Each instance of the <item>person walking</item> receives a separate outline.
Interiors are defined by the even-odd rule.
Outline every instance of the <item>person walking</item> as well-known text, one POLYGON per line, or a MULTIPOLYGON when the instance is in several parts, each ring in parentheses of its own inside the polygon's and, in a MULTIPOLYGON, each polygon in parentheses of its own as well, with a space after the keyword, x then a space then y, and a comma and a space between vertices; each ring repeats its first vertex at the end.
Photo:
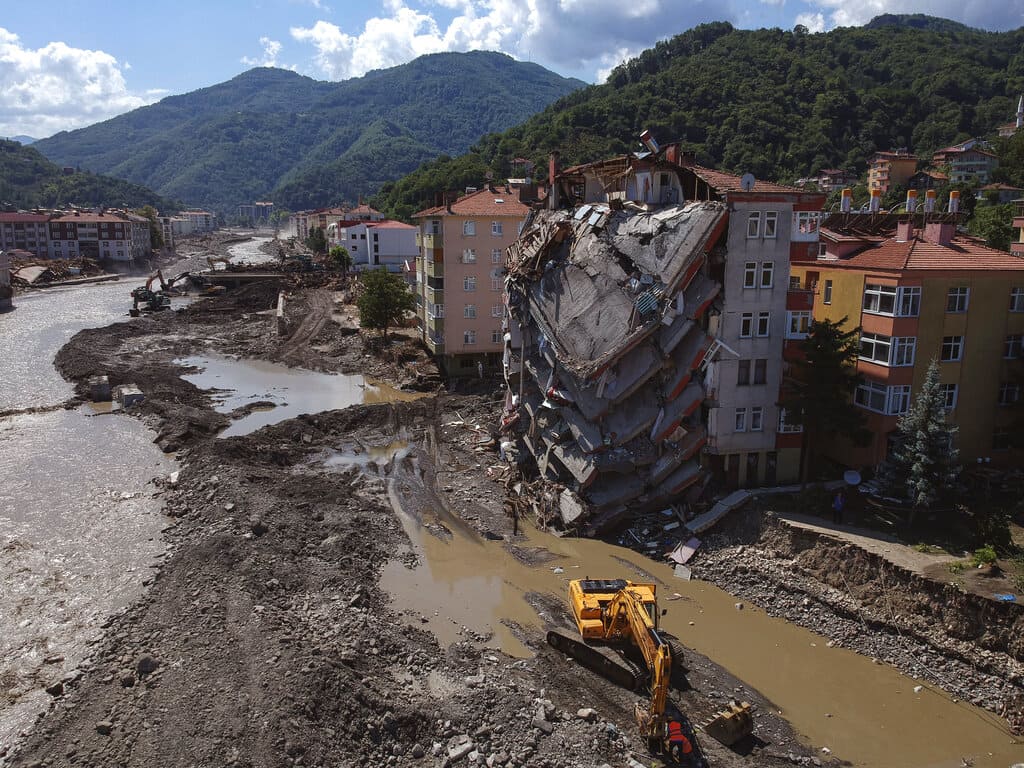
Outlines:
POLYGON ((843 510, 845 501, 843 492, 840 488, 836 493, 832 503, 833 515, 833 522, 837 524, 842 524, 843 520, 843 510))

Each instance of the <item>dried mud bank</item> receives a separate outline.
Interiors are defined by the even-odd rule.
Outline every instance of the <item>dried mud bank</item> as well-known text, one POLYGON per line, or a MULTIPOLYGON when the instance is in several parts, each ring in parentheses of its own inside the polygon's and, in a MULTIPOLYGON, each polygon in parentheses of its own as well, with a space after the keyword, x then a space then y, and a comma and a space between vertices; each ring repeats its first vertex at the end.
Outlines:
POLYGON ((932 683, 954 696, 1005 716, 1021 727, 1020 710, 1024 703, 1024 612, 1019 605, 998 603, 916 575, 858 547, 807 531, 790 528, 769 513, 748 507, 709 537, 695 566, 695 574, 736 595, 752 601, 769 612, 819 633, 829 641, 890 664, 906 674, 932 683))
MULTIPOLYGON (((642 748, 631 724, 635 696, 596 679, 548 649, 538 631, 520 631, 520 639, 538 655, 518 660, 484 647, 473 631, 444 648, 429 631, 430 617, 398 616, 378 584, 381 569, 409 540, 388 500, 386 478, 400 461, 407 476, 422 478, 422 492, 438 496, 437 475, 460 492, 448 494, 453 512, 489 536, 514 541, 502 510, 503 486, 477 469, 476 442, 452 422, 488 422, 497 405, 485 396, 429 397, 414 402, 359 406, 291 419, 247 435, 220 440, 215 434, 229 419, 213 410, 209 395, 180 378, 179 357, 210 351, 274 357, 288 341, 272 338, 255 314, 267 298, 245 292, 176 312, 80 333, 58 354, 57 367, 80 388, 90 375, 108 374, 112 384, 137 383, 147 398, 132 411, 158 431, 157 444, 178 454, 179 473, 157 481, 165 503, 167 551, 144 597, 111 621, 89 660, 53 688, 51 708, 7 761, 14 766, 337 766, 474 765, 558 768, 626 765, 629 750, 642 748), (370 467, 323 468, 329 452, 386 445, 398 435, 410 450, 370 467)), ((323 370, 359 370, 397 381, 410 374, 404 361, 367 358, 360 340, 325 322, 290 357, 323 370)), ((713 765, 820 764, 756 692, 744 691, 758 706, 759 730, 772 742, 746 756, 709 744, 713 765)), ((690 695, 736 690, 742 683, 694 653, 690 695)), ((442 525, 423 525, 435 536, 451 535, 442 525)), ((321 306, 307 295, 295 305, 321 306)))

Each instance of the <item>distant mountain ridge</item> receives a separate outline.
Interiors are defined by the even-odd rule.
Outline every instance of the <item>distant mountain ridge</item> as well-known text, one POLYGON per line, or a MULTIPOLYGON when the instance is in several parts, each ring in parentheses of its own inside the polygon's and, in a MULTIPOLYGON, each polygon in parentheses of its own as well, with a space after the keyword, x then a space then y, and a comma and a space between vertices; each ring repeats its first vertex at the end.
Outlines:
POLYGON ((53 207, 69 204, 91 206, 139 208, 149 204, 163 212, 172 212, 180 209, 180 205, 140 185, 118 179, 86 172, 66 172, 42 156, 34 147, 24 146, 17 141, 0 139, 0 208, 30 209, 38 207, 53 207))
POLYGON ((513 174, 511 158, 528 158, 538 170, 545 168, 549 151, 558 150, 566 166, 639 149, 639 134, 646 128, 661 142, 677 141, 703 165, 789 183, 824 168, 852 169, 863 174, 872 153, 907 146, 926 162, 935 150, 974 136, 994 136, 998 125, 1013 121, 1024 82, 1024 28, 1003 32, 980 31, 948 20, 918 15, 880 16, 864 27, 842 27, 814 35, 800 25, 789 31, 778 29, 740 30, 725 22, 704 24, 661 42, 612 70, 606 82, 571 93, 520 125, 501 133, 485 136, 461 157, 430 161, 408 177, 384 186, 373 204, 381 210, 400 217, 432 204, 438 191, 479 185, 490 171, 497 179, 513 174))
POLYGON ((17 136, 6 137, 10 140, 15 141, 23 145, 30 145, 39 140, 38 139, 25 135, 15 135, 17 136))
POLYGON ((301 209, 375 193, 385 181, 396 179, 425 161, 445 154, 460 154, 485 133, 507 129, 584 84, 502 54, 480 52, 431 54, 397 67, 372 71, 360 78, 339 82, 318 81, 284 69, 258 68, 211 87, 172 97, 95 125, 40 140, 35 147, 58 164, 79 166, 137 182, 186 202, 230 212, 239 203, 268 198, 284 208, 301 209))

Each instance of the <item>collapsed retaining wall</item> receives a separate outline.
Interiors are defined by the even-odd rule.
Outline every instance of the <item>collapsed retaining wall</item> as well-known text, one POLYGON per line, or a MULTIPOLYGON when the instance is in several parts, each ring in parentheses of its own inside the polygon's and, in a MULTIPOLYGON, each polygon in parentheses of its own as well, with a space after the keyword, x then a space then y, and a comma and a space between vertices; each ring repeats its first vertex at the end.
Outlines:
POLYGON ((953 695, 1005 716, 1024 726, 1024 608, 1022 605, 996 602, 920 576, 860 548, 808 530, 790 527, 770 513, 749 509, 739 513, 724 529, 709 537, 694 569, 694 575, 763 607, 768 613, 798 623, 828 638, 830 645, 840 645, 889 663, 905 673, 933 683, 953 695))

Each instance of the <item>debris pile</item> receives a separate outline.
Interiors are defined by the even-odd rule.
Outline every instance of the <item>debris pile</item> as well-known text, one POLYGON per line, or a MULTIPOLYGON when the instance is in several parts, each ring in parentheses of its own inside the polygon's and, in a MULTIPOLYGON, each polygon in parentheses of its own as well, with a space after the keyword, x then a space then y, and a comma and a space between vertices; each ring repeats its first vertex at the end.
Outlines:
POLYGON ((536 464, 540 477, 566 487, 557 500, 562 525, 598 534, 630 513, 664 509, 688 489, 701 489, 704 477, 697 454, 707 439, 701 407, 705 399, 703 364, 715 351, 707 320, 722 285, 713 277, 712 250, 727 221, 726 206, 714 201, 692 201, 653 208, 639 205, 582 204, 572 210, 536 211, 527 220, 520 238, 508 251, 507 272, 508 313, 504 365, 508 388, 502 430, 517 437, 536 464))

